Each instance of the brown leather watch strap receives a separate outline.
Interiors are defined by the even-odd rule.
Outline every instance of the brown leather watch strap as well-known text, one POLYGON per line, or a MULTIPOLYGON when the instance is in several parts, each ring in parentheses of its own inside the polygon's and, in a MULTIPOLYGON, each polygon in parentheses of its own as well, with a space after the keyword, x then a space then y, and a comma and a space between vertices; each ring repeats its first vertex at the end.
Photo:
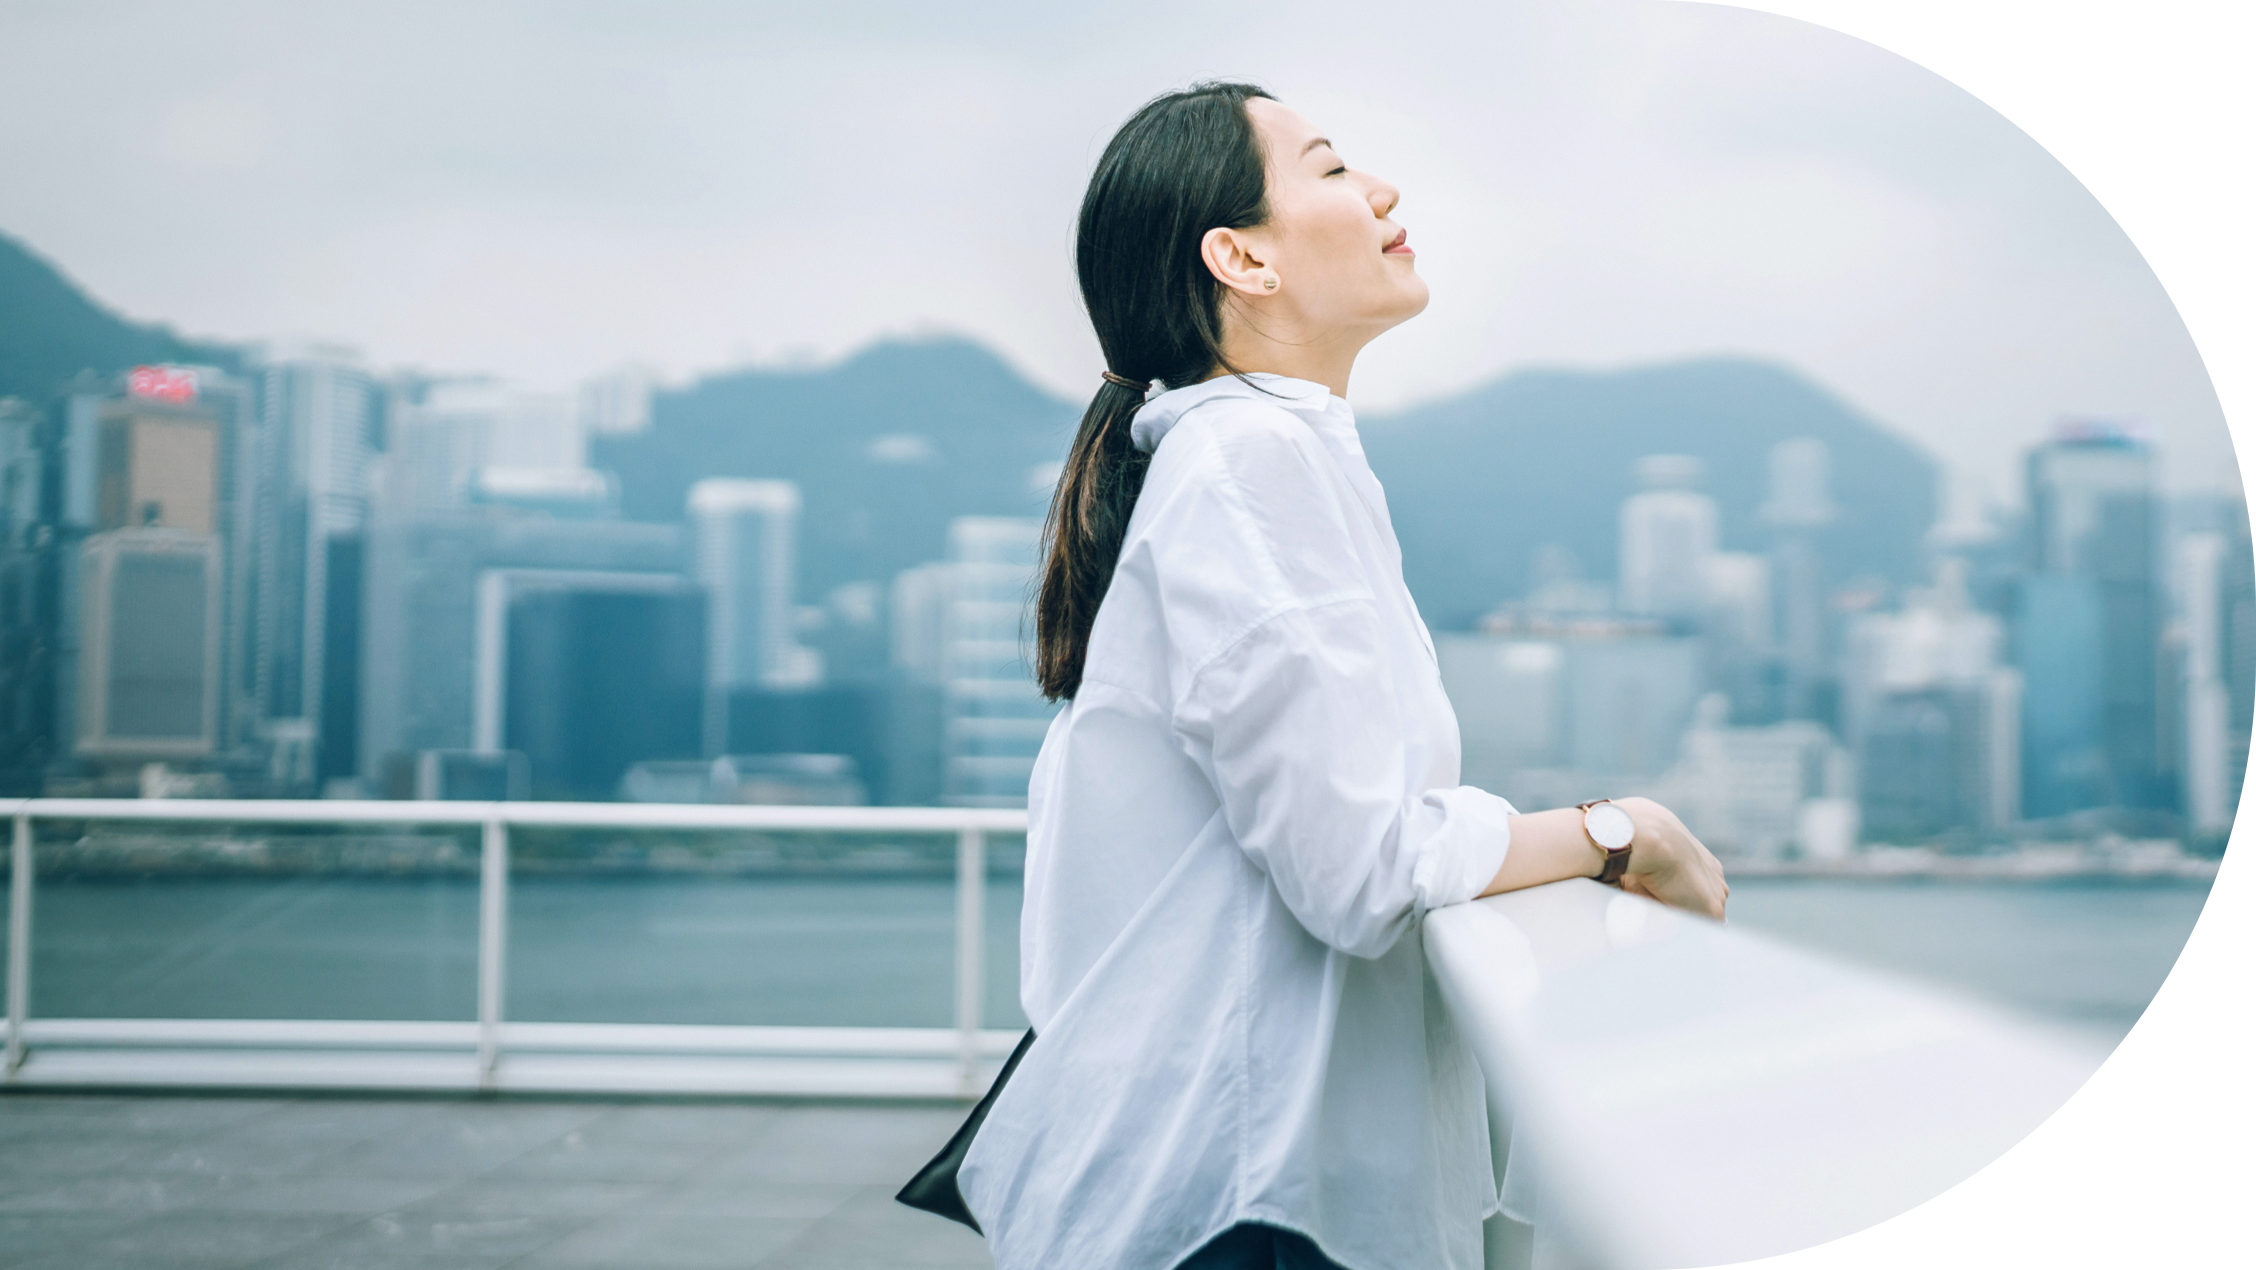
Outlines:
MULTIPOLYGON (((1595 878, 1600 884, 1619 887, 1620 880, 1627 871, 1634 842, 1619 848, 1607 848, 1591 837, 1585 827, 1586 841, 1605 854, 1605 860, 1600 873, 1595 878)), ((1577 805, 1577 810, 1587 814, 1590 808, 1599 804, 1614 801, 1610 799, 1595 799, 1577 805)))

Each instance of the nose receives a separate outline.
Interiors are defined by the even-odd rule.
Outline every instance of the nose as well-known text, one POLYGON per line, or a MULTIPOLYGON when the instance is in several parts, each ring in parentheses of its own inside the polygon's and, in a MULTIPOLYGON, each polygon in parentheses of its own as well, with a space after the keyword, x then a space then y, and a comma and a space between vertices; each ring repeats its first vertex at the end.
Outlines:
POLYGON ((1384 180, 1375 180, 1370 192, 1369 197, 1375 216, 1382 219, 1391 213, 1399 202, 1400 196, 1398 189, 1384 180))

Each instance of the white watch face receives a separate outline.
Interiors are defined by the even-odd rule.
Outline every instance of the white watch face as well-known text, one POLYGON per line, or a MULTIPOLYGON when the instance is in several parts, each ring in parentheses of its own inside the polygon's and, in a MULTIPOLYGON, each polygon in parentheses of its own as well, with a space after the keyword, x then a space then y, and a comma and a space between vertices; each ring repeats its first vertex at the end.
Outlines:
POLYGON ((1634 824, 1626 812, 1612 802, 1602 802, 1591 807, 1585 814, 1586 831, 1594 842, 1610 851, 1629 846, 1634 836, 1634 824))

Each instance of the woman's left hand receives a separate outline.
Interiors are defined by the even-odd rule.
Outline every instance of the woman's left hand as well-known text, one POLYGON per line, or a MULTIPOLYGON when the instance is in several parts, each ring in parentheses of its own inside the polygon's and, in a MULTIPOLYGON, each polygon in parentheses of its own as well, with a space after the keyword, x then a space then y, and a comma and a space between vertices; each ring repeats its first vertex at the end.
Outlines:
POLYGON ((1619 881, 1623 890, 1722 921, 1729 887, 1719 862, 1670 809, 1647 798, 1634 797, 1614 800, 1630 817, 1635 828, 1628 868, 1619 881))

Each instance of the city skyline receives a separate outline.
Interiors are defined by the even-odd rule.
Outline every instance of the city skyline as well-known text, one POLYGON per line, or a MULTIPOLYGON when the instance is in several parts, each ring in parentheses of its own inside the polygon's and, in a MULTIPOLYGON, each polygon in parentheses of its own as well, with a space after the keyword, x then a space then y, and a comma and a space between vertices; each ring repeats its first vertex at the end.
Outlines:
MULTIPOLYGON (((1398 181, 1437 296, 1432 312, 1367 355, 1355 396, 1366 409, 1434 399, 1522 365, 1616 366, 1730 351, 1794 364, 2015 502, 2017 454, 2062 413, 2146 417, 2161 435, 2168 488, 2207 487, 2231 469, 2229 441, 2192 343, 2135 249, 2074 179, 2007 122, 1935 76, 1852 39, 1774 17, 1711 7, 1621 5, 1525 6, 1468 25, 1458 50, 1365 49, 1345 53, 1323 14, 1283 25, 1232 66, 1079 16, 987 5, 939 27, 907 8, 873 37, 820 14, 644 15, 624 30, 582 13, 534 29, 488 14, 437 27, 411 13, 374 22, 237 6, 234 21, 174 30, 166 12, 145 14, 154 39, 100 52, 139 69, 62 131, 0 124, 0 159, 24 177, 0 196, 0 222, 125 312, 233 340, 316 334, 349 340, 380 364, 495 372, 552 390, 623 361, 649 361, 674 377, 797 355, 834 358, 883 335, 941 324, 995 346, 1052 393, 1078 394, 1095 362, 1065 263, 1071 208, 1092 149, 1138 99, 1202 73, 1246 73, 1337 132, 1350 157, 1398 181), (180 197, 136 200, 124 192, 154 178, 180 197), (914 128, 892 112, 902 99, 927 103, 914 128), (1453 73, 1475 55, 1493 61, 1478 78, 1453 73)), ((46 77, 91 51, 103 23, 58 12, 13 19, 31 67, 0 95, 54 93, 46 77)))

